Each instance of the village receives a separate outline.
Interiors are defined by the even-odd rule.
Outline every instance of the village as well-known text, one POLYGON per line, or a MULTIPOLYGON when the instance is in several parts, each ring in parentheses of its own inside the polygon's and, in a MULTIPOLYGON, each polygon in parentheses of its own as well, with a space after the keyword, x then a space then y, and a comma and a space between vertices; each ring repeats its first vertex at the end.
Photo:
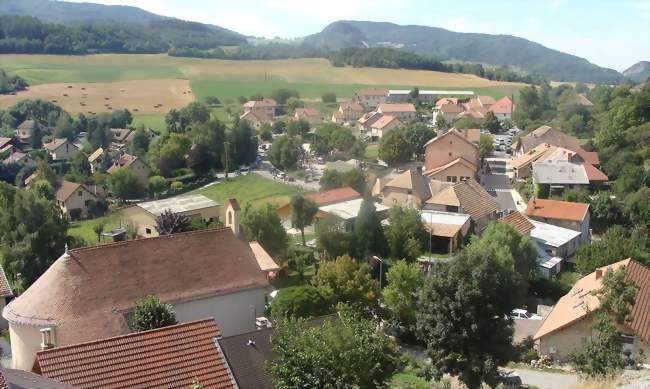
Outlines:
MULTIPOLYGON (((6 254, 1 280, 3 305, 1 326, 11 341, 2 340, 3 365, 35 374, 51 387, 119 387, 126 380, 136 387, 165 387, 163 382, 195 380, 205 387, 271 388, 273 380, 266 366, 277 358, 270 340, 282 331, 282 317, 289 314, 308 319, 309 327, 335 324, 338 304, 345 303, 353 310, 375 313, 401 350, 417 350, 415 313, 418 290, 405 290, 435 276, 443 267, 475 254, 508 259, 516 298, 503 319, 512 330, 512 343, 527 356, 517 357, 526 370, 555 368, 572 372, 575 352, 590 339, 601 300, 596 294, 620 268, 637 289, 623 334, 625 350, 637 361, 650 354, 650 268, 631 256, 621 256, 588 265, 576 254, 611 238, 596 201, 613 186, 597 151, 549 121, 527 131, 517 127, 517 111, 523 107, 510 96, 475 95, 474 91, 359 88, 349 100, 322 96, 332 111, 308 107, 288 90, 280 101, 260 95, 242 103, 231 130, 211 118, 207 105, 196 102, 167 114, 167 133, 130 125, 130 112, 117 110, 84 127, 59 111, 53 123, 36 110, 57 107, 37 101, 16 114, 15 128, 0 138, 3 180, 8 183, 5 206, 39 208, 50 198, 57 210, 50 216, 28 216, 38 223, 66 223, 86 234, 60 238, 46 250, 53 260, 32 274, 16 260, 21 253, 6 254), (134 325, 147 314, 159 322, 141 332, 134 325), (411 269, 414 285, 398 277, 411 269), (346 291, 346 283, 366 292, 346 291), (268 185, 269 195, 254 196, 268 185)), ((574 108, 587 111, 595 109, 586 92, 568 90, 574 108)), ((526 379, 502 366, 503 381, 515 387, 526 379)))

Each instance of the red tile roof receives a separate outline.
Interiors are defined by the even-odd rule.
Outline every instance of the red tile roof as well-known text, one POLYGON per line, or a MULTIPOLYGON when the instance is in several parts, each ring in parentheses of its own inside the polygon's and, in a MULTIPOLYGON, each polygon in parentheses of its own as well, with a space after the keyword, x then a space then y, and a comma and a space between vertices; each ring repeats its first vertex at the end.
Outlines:
POLYGON ((319 114, 317 110, 312 108, 296 108, 294 114, 296 116, 319 116, 319 114))
POLYGON ((357 191, 350 187, 342 187, 323 192, 312 193, 305 196, 307 198, 315 202, 319 206, 323 206, 350 200, 361 198, 361 196, 357 191))
POLYGON ((465 111, 465 109, 462 105, 450 103, 449 103, 442 105, 440 108, 441 111, 445 113, 460 113, 465 111))
POLYGON ((608 176, 597 168, 592 165, 588 163, 584 163, 583 166, 584 168, 589 181, 592 182, 604 182, 608 181, 608 176))
POLYGON ((95 197, 94 193, 90 192, 86 187, 80 184, 72 182, 66 180, 62 180, 59 186, 56 191, 55 196, 56 200, 64 202, 67 201, 69 197, 79 189, 83 189, 95 197))
POLYGON ((261 100, 253 100, 246 102, 243 106, 247 108, 252 108, 273 107, 277 107, 277 102, 273 99, 265 99, 261 100))
POLYGON ((492 104, 489 110, 495 113, 502 114, 507 114, 512 113, 516 110, 516 106, 510 98, 505 96, 493 104, 492 104))
POLYGON ((56 345, 61 346, 126 334, 129 330, 126 315, 132 311, 135 301, 148 295, 155 295, 163 301, 177 304, 194 300, 200 300, 248 290, 265 288, 269 285, 265 275, 260 269, 249 244, 234 236, 231 228, 220 228, 162 236, 70 250, 68 255, 62 255, 25 292, 8 304, 3 311, 3 317, 13 323, 56 327, 56 345))
POLYGON ((383 103, 379 104, 378 111, 385 113, 408 112, 416 112, 415 106, 411 103, 383 103))
POLYGON ((347 101, 340 103, 340 109, 343 110, 349 109, 353 111, 356 111, 363 112, 363 106, 358 103, 359 102, 353 101, 347 101))
POLYGON ((60 381, 81 388, 188 388, 195 378, 207 389, 226 388, 235 388, 234 380, 216 340, 221 336, 214 319, 207 319, 162 328, 37 352, 36 370, 46 377, 60 381))
POLYGON ((531 199, 528 204, 526 211, 527 216, 554 219, 576 221, 580 222, 583 221, 587 214, 589 209, 589 204, 545 199, 531 199))
POLYGON ((513 212, 501 218, 501 222, 502 221, 511 225, 520 233, 523 235, 527 235, 535 228, 533 224, 524 216, 518 212, 513 212))
POLYGON ((397 117, 390 115, 384 115, 371 126, 373 128, 382 129, 386 127, 394 122, 397 122, 397 125, 401 124, 401 123, 397 117))
POLYGON ((60 147, 67 143, 67 139, 61 138, 57 138, 48 143, 43 144, 43 148, 50 151, 54 151, 60 147))

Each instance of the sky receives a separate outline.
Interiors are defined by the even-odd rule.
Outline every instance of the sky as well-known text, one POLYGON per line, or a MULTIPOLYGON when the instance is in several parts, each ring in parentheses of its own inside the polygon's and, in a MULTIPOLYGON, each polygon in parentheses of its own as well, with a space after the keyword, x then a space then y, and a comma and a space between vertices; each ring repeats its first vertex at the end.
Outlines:
MULTIPOLYGON (((386 21, 401 24, 414 24, 445 28, 453 31, 513 35, 525 38, 555 49, 582 57, 598 65, 622 71, 640 60, 650 60, 650 0, 401 0, 158 0, 91 0, 96 3, 136 6, 158 14, 222 26, 246 35, 289 38, 300 37, 317 32, 335 20, 355 20, 386 21)), ((81 3, 88 0, 69 0, 81 3)))

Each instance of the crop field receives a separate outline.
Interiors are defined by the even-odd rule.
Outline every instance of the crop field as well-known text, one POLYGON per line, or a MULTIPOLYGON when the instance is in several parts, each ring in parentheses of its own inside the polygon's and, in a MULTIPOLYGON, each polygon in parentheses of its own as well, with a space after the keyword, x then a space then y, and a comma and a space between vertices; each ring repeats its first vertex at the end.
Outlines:
POLYGON ((87 114, 110 111, 114 109, 127 108, 136 115, 142 114, 147 115, 164 114, 172 108, 181 108, 194 100, 194 95, 187 80, 179 79, 166 79, 146 80, 85 83, 52 83, 35 85, 14 95, 0 95, 0 107, 8 107, 23 99, 38 98, 50 101, 62 107, 67 111, 74 114, 82 113, 87 114))
POLYGON ((12 104, 19 98, 40 98, 54 100, 72 113, 87 112, 108 112, 112 109, 129 108, 135 116, 135 124, 144 124, 159 130, 164 129, 164 114, 171 108, 185 105, 193 99, 203 100, 209 96, 217 96, 224 105, 215 111, 215 116, 225 118, 225 106, 236 108, 240 96, 246 97, 258 93, 267 94, 277 88, 293 88, 311 105, 326 92, 333 92, 341 99, 350 98, 355 90, 364 87, 382 87, 400 89, 410 89, 416 86, 423 89, 468 90, 498 98, 517 93, 524 85, 519 83, 492 81, 471 75, 415 70, 341 67, 333 67, 326 59, 305 59, 236 61, 170 57, 164 54, 146 55, 103 54, 84 56, 40 55, 0 55, 0 68, 24 78, 32 85, 28 91, 12 96, 0 97, 0 107, 12 104), (88 95, 84 99, 82 92, 82 86, 88 95))

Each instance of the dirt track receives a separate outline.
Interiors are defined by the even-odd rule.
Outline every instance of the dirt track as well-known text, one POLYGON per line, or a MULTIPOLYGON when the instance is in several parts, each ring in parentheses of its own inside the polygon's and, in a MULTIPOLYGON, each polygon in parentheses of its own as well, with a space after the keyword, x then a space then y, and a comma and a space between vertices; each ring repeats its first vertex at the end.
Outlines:
POLYGON ((55 103, 71 113, 90 113, 109 112, 116 109, 126 108, 135 114, 164 114, 172 108, 180 108, 195 100, 189 81, 180 79, 156 79, 154 80, 140 80, 99 83, 60 83, 36 85, 14 95, 0 95, 0 107, 4 108, 12 105, 21 100, 31 98, 39 98, 55 103))

